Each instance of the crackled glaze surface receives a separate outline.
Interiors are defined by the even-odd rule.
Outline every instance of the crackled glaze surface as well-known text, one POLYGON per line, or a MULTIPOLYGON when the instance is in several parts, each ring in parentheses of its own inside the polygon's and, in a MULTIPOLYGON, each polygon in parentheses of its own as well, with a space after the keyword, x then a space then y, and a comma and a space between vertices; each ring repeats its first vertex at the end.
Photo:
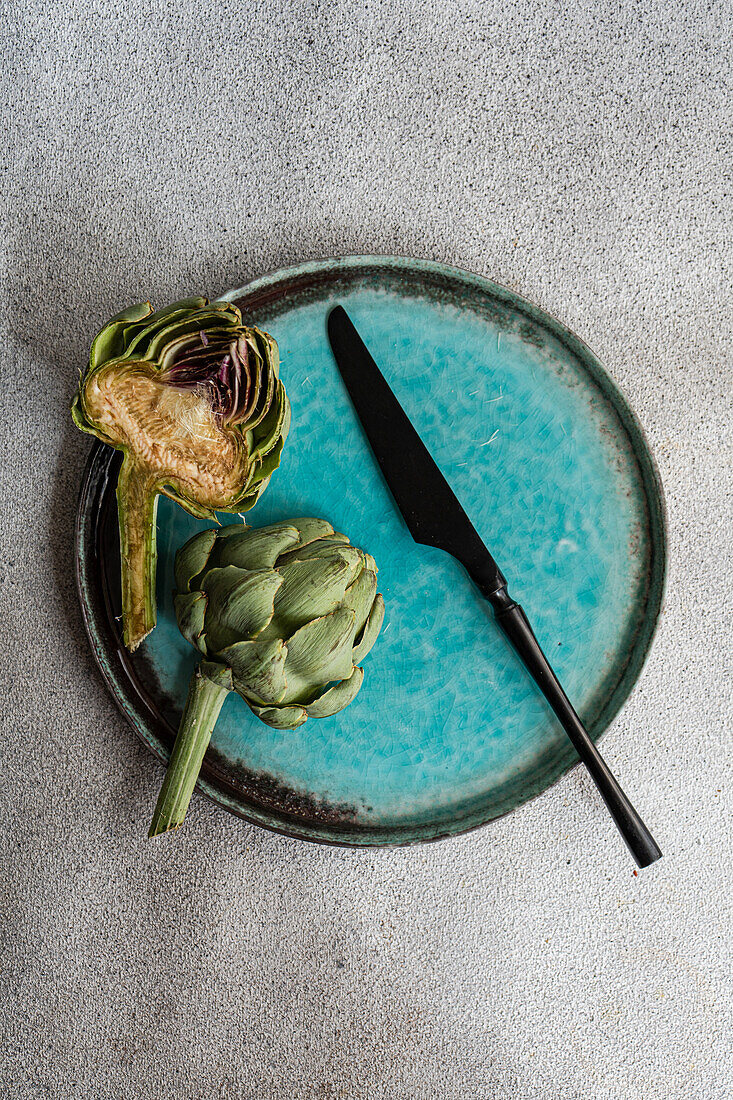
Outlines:
MULTIPOLYGON (((492 283, 433 265, 354 260, 331 265, 307 265, 227 295, 241 304, 246 319, 270 331, 281 347, 282 375, 293 406, 292 428, 281 465, 262 499, 246 519, 254 525, 307 514, 323 516, 376 557, 387 611, 382 637, 364 663, 365 684, 355 704, 335 717, 281 733, 259 724, 234 694, 226 703, 215 732, 203 788, 239 813, 301 835, 353 843, 401 842, 455 832, 495 817, 540 791, 574 761, 565 736, 493 621, 488 607, 453 558, 413 542, 389 495, 344 389, 328 346, 325 323, 329 307, 342 302, 508 579, 511 592, 524 606, 565 688, 594 735, 601 733, 625 699, 642 664, 658 612, 663 580, 663 520, 653 467, 633 416, 586 348, 554 321, 492 283)), ((159 509, 158 626, 132 664, 158 708, 173 725, 197 656, 178 633, 172 609, 174 551, 202 524, 165 499, 159 509)), ((165 756, 165 735, 139 714, 134 721, 151 747, 165 756)))

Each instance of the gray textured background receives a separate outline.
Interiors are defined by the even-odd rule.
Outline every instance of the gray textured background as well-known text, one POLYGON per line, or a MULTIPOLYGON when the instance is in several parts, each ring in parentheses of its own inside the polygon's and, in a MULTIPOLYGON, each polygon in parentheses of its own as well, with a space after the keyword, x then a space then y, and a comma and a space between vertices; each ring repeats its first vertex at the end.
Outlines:
POLYGON ((728 962, 731 921, 731 697, 725 650, 731 574, 730 285, 729 5, 710 2, 539 3, 529 0, 344 2, 151 0, 116 14, 106 0, 19 1, 2 7, 3 199, 2 640, 2 982, 4 1009, 0 1094, 10 1097, 268 1100, 505 1100, 658 1100, 732 1096, 728 962), (71 427, 66 408, 91 335, 110 313, 148 294, 158 305, 195 290, 215 294, 283 263, 348 252, 400 253, 442 259, 492 276, 553 311, 588 341, 626 392, 649 433, 667 490, 673 558, 665 615, 643 679, 603 746, 661 841, 666 858, 638 879, 587 779, 579 770, 525 809, 469 837, 421 849, 364 853, 313 848, 245 826, 196 796, 185 829, 162 844, 142 839, 162 772, 124 725, 93 667, 77 611, 71 555, 74 503, 88 444, 71 427))

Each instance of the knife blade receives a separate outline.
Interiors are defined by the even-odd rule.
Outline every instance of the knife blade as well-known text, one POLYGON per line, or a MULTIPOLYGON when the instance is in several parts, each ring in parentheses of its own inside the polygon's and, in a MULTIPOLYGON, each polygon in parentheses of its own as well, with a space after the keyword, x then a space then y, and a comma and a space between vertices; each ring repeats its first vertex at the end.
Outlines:
POLYGON ((483 543, 466 513, 385 380, 342 307, 336 307, 330 314, 328 324, 329 339, 340 371, 384 477, 415 541, 445 550, 462 564, 479 588, 487 596, 505 586, 506 582, 496 562, 483 543))
POLYGON ((328 335, 337 366, 393 498, 416 542, 444 550, 458 560, 493 608, 498 623, 553 710, 587 768, 639 867, 646 867, 662 856, 660 849, 601 756, 553 672, 522 608, 509 596, 506 578, 476 531, 469 518, 392 391, 342 306, 334 307, 327 318, 328 335))

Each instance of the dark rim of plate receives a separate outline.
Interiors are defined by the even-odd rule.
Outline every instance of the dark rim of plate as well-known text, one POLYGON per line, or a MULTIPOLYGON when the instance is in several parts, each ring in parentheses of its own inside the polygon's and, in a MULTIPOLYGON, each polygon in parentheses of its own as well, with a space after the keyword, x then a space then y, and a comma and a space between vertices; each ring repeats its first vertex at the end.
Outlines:
MULTIPOLYGON (((596 741, 617 715, 636 682, 647 658, 663 604, 667 571, 667 524, 661 480, 643 430, 627 401, 588 346, 558 320, 510 290, 470 272, 430 261, 380 256, 353 256, 327 260, 312 261, 269 274, 223 296, 250 314, 266 306, 269 318, 276 313, 279 301, 287 309, 295 296, 319 295, 324 286, 350 286, 357 281, 389 276, 400 281, 406 294, 418 294, 428 289, 438 297, 453 296, 493 315, 505 308, 548 330, 581 363, 616 412, 633 448, 646 497, 651 557, 645 606, 624 670, 588 729, 596 741)), ((498 819, 541 794, 578 763, 571 748, 561 760, 555 760, 536 782, 511 796, 511 803, 499 812, 482 811, 481 800, 471 803, 464 813, 423 823, 378 827, 356 822, 350 807, 316 805, 306 796, 272 788, 273 778, 252 775, 248 792, 228 777, 225 763, 209 750, 196 789, 231 812, 252 823, 294 838, 343 846, 398 846, 441 839, 463 833, 498 819)), ((149 749, 166 764, 175 738, 175 728, 160 712, 137 673, 133 661, 122 644, 115 617, 116 598, 106 581, 104 525, 114 501, 114 486, 120 455, 98 441, 90 452, 80 492, 75 537, 77 582, 84 622, 96 662, 120 710, 149 749)))

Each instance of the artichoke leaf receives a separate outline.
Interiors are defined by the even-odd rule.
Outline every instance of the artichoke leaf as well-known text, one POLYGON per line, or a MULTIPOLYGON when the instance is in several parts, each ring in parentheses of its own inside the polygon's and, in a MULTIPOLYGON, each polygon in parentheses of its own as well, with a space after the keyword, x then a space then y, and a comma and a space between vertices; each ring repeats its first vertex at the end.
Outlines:
POLYGON ((276 570, 284 582, 274 601, 275 618, 285 637, 310 620, 319 618, 335 610, 341 602, 350 579, 348 564, 338 557, 330 560, 294 561, 276 570))
POLYGON ((261 707, 256 704, 247 701, 253 713, 270 727, 277 729, 293 729, 303 724, 307 719, 308 715, 304 707, 298 706, 272 707, 261 707))
POLYGON ((237 642, 217 652, 217 658, 225 662, 232 670, 234 689, 249 702, 253 701, 259 705, 278 704, 285 694, 286 684, 284 669, 287 652, 287 647, 282 639, 278 638, 267 641, 251 640, 237 642))
POLYGON ((210 653, 216 652, 238 641, 255 637, 268 625, 273 615, 273 604, 275 597, 283 582, 279 574, 272 570, 249 572, 230 566, 209 569, 202 578, 201 586, 209 598, 212 611, 206 622, 207 645, 210 653))
POLYGON ((384 600, 381 594, 377 594, 360 638, 353 650, 353 660, 355 664, 360 662, 370 651, 375 643, 383 622, 385 613, 385 607, 384 600))
POLYGON ((280 363, 278 346, 274 338, 262 330, 258 329, 253 329, 248 340, 250 344, 254 341, 258 354, 263 361, 269 362, 273 371, 275 378, 279 378, 279 367, 280 363))
POLYGON ((184 493, 182 484, 172 481, 159 486, 159 492, 176 503, 192 516, 198 519, 217 520, 216 511, 212 508, 199 504, 184 493))
MULTIPOLYGON (((290 411, 288 406, 285 420, 282 426, 282 434, 273 447, 262 459, 257 461, 257 477, 263 482, 263 486, 268 483, 272 474, 279 467, 283 448, 287 439, 290 423, 290 411)), ((258 495, 262 493, 262 488, 258 488, 258 495)))
POLYGON ((251 458, 261 458, 270 452, 283 432, 287 433, 289 426, 285 427, 285 421, 289 406, 282 384, 274 378, 274 373, 270 369, 267 373, 268 387, 275 387, 273 394, 268 391, 266 404, 259 416, 257 408, 247 426, 252 430, 253 444, 251 448, 251 458))
POLYGON ((228 691, 232 691, 234 687, 232 673, 231 669, 227 666, 216 661, 208 660, 203 660, 198 667, 198 671, 201 676, 209 680, 216 685, 228 691))
POLYGON ((220 566, 233 565, 246 570, 272 569, 280 554, 298 541, 299 535, 297 528, 290 524, 275 524, 262 528, 237 527, 223 542, 215 563, 220 566))
POLYGON ((299 546, 303 547, 317 539, 327 536, 333 535, 333 528, 331 524, 324 520, 312 517, 301 517, 289 521, 299 531, 299 546))
POLYGON ((127 308, 116 315, 102 328, 92 342, 90 357, 90 364, 91 370, 109 360, 118 357, 124 353, 126 335, 135 325, 151 315, 154 311, 150 302, 143 302, 127 308))
MULTIPOLYGON (((245 530, 253 530, 253 528, 249 528, 242 518, 238 520, 230 523, 223 524, 216 532, 217 541, 225 540, 231 536, 240 534, 245 530)), ((218 558, 215 560, 218 562, 218 558)))
POLYGON ((174 597, 174 608, 179 628, 184 637, 195 647, 206 653, 205 644, 202 637, 203 633, 207 600, 204 592, 182 592, 174 597))
POLYGON ((304 707, 309 717, 322 718, 336 714, 350 704, 357 695, 363 684, 364 672, 360 667, 354 667, 351 676, 328 688, 304 707))
POLYGON ((301 702, 311 697, 315 689, 331 682, 347 678, 351 675, 355 617, 351 609, 339 608, 329 614, 308 622, 287 640, 287 655, 285 665, 287 689, 283 697, 283 703, 301 702))
POLYGON ((323 537, 302 547, 297 546, 283 555, 279 563, 279 567, 294 561, 304 561, 318 558, 325 559, 333 559, 339 557, 353 568, 355 572, 363 562, 362 552, 349 544, 348 540, 342 537, 339 539, 334 535, 323 537))
POLYGON ((359 638, 374 603, 377 591, 377 579, 375 573, 365 568, 346 590, 344 597, 344 606, 351 608, 355 612, 356 621, 355 638, 359 638))
POLYGON ((72 402, 71 411, 72 420, 78 429, 85 433, 99 436, 99 431, 86 417, 83 407, 83 403, 78 394, 77 394, 72 402))
POLYGON ((257 394, 256 399, 250 407, 250 411, 247 418, 248 427, 255 431, 259 430, 256 438, 262 438, 267 434, 268 428, 262 424, 275 407, 274 418, 279 415, 275 399, 280 390, 280 386, 275 367, 269 360, 269 355, 263 358, 253 337, 247 340, 250 349, 249 360, 253 379, 257 380, 257 394))
POLYGON ((180 593, 186 593, 190 591, 191 581, 195 578, 204 570, 217 537, 217 529, 209 529, 200 532, 190 539, 180 550, 176 555, 174 572, 176 589, 180 593))

